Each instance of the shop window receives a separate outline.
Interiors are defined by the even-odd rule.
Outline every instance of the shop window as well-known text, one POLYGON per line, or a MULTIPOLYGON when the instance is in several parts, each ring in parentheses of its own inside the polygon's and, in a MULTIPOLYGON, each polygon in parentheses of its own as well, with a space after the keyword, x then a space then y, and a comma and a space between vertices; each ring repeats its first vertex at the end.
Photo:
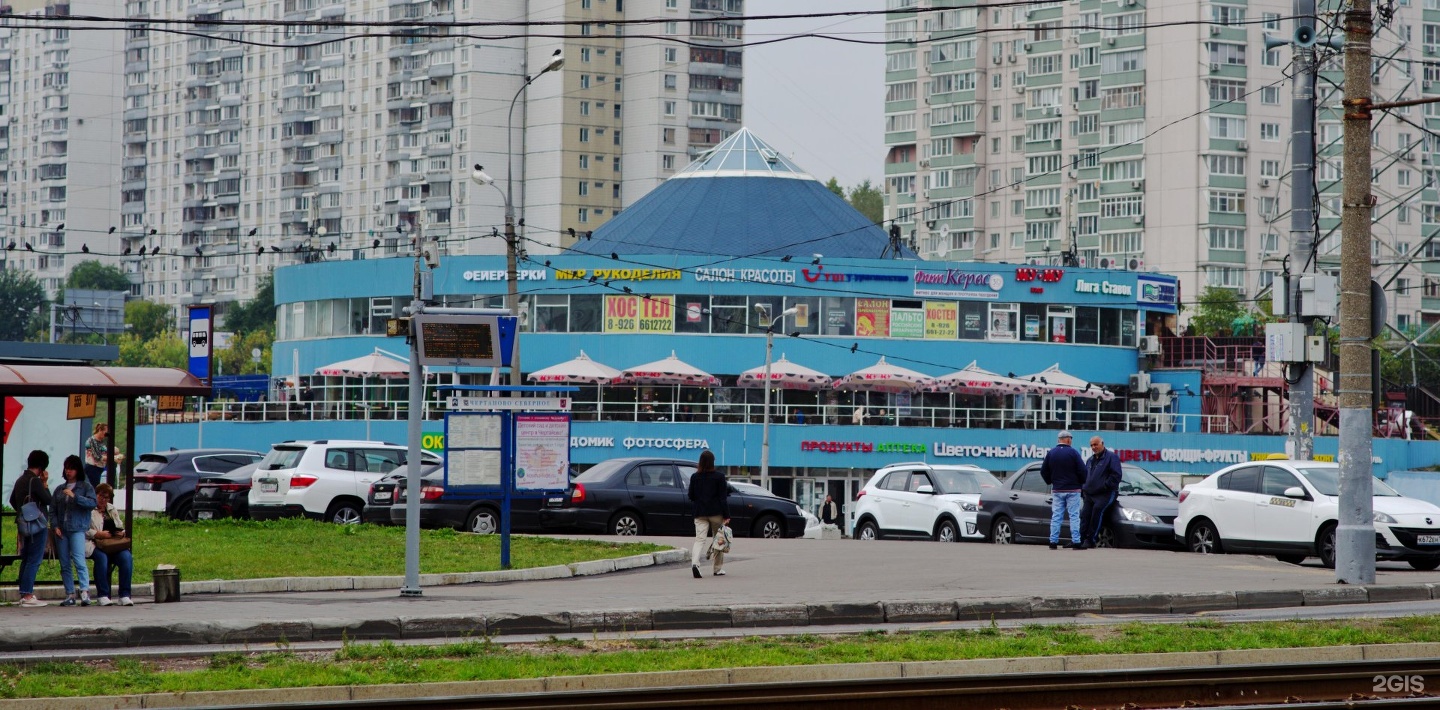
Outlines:
POLYGON ((1074 307, 1064 306, 1049 306, 1047 310, 1047 323, 1050 342, 1061 343, 1074 342, 1074 324, 1075 318, 1074 307))
POLYGON ((854 299, 845 297, 826 297, 821 300, 823 324, 823 334, 833 336, 849 336, 853 334, 854 299))
POLYGON ((797 314, 786 319, 783 332, 788 335, 789 333, 798 332, 803 335, 815 335, 820 333, 819 325, 820 321, 820 299, 816 297, 786 297, 784 301, 786 310, 793 308, 797 308, 797 314))
POLYGON ((1109 308, 1100 310, 1100 344, 1118 346, 1121 342, 1121 311, 1109 308))
POLYGON ((995 303, 989 305, 989 328, 988 339, 992 341, 1014 341, 1019 339, 1020 315, 1019 304, 1011 303, 995 303))
MULTIPOLYGON (((753 334, 764 334, 774 318, 784 311, 783 298, 779 296, 751 296, 748 313, 750 326, 749 332, 753 334)), ((776 333, 784 332, 783 323, 776 325, 776 333)))
POLYGON ((710 329, 710 296, 706 295, 675 295, 675 333, 708 333, 710 329))
POLYGON ((568 332, 569 297, 565 295, 535 295, 535 309, 532 328, 533 332, 568 332))
POLYGON ((711 333, 745 333, 752 318, 748 312, 749 304, 745 296, 713 296, 711 300, 711 333))
POLYGON ((1021 304, 1020 321, 1021 327, 1020 340, 1033 342, 1046 340, 1047 327, 1046 318, 1046 306, 1039 304, 1021 304))
POLYGON ((1088 344, 1093 345, 1099 343, 1099 307, 1075 307, 1074 342, 1078 344, 1088 344))
POLYGON ((987 333, 987 309, 989 304, 984 303, 960 302, 958 306, 958 320, 959 338, 963 340, 985 340, 987 333))
POLYGON ((603 324, 603 295, 599 294, 570 295, 569 316, 569 322, 570 332, 581 332, 592 333, 601 332, 603 324))
POLYGON ((1124 310, 1119 311, 1120 317, 1120 345, 1126 347, 1135 347, 1137 344, 1137 311, 1131 310, 1124 310))

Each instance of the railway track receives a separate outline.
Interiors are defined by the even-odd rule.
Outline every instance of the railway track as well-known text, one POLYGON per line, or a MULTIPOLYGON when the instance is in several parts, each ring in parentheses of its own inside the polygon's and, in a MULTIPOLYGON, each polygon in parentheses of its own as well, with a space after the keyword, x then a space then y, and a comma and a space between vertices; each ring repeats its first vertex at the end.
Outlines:
POLYGON ((434 710, 697 708, 747 708, 778 707, 821 710, 850 708, 872 710, 1021 710, 1058 708, 1299 707, 1440 707, 1440 659, 1388 661, 1361 661, 1104 671, 1076 671, 973 676, 946 676, 606 690, 453 697, 418 697, 326 703, 286 703, 243 706, 268 709, 341 707, 380 710, 399 708, 434 710))

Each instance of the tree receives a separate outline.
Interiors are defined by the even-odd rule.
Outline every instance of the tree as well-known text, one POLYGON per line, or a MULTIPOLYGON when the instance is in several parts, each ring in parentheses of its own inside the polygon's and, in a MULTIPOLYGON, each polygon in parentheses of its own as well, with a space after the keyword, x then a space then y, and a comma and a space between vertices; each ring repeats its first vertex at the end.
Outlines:
POLYGON ((883 221, 884 209, 884 198, 880 191, 872 185, 871 181, 867 178, 863 183, 849 190, 849 204, 874 223, 879 224, 883 221))
POLYGON ((151 340, 163 333, 174 328, 175 324, 173 312, 169 306, 144 300, 136 300, 125 303, 125 323, 131 332, 138 336, 142 340, 151 340))
POLYGON ((834 176, 825 185, 827 189, 843 199, 846 197, 845 190, 834 176))
POLYGON ((143 339, 132 333, 122 334, 117 342, 119 353, 117 364, 128 367, 165 367, 183 369, 187 368, 189 352, 186 345, 174 330, 165 332, 153 339, 143 339))
POLYGON ((103 264, 95 259, 81 262, 71 269, 64 286, 71 289, 85 289, 109 291, 122 291, 129 292, 131 285, 128 278, 119 268, 103 264))
POLYGON ((233 304, 225 315, 224 324, 226 329, 238 335, 264 329, 273 336, 275 321, 274 286, 272 276, 267 274, 258 283, 255 297, 248 302, 233 304))
POLYGON ((11 268, 0 268, 0 341, 23 341, 29 332, 33 332, 39 317, 40 310, 45 303, 44 289, 31 273, 11 268))
POLYGON ((218 371, 226 375, 261 374, 269 372, 273 340, 271 332, 267 330, 256 330, 242 335, 238 334, 230 340, 230 347, 215 351, 218 371), (257 349, 262 352, 258 364, 252 357, 252 351, 257 349))
POLYGON ((1207 286, 1201 294, 1196 305, 1195 312, 1190 321, 1196 335, 1213 336, 1228 333, 1235 321, 1245 315, 1245 310, 1241 305, 1235 291, 1227 288, 1215 286, 1207 286))

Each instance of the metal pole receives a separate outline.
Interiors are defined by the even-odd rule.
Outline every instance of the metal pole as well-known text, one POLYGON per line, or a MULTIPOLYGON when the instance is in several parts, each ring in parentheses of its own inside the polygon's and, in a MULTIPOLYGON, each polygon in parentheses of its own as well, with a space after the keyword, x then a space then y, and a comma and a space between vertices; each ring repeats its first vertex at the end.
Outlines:
POLYGON ((519 316, 518 272, 517 268, 518 252, 518 242, 513 197, 513 115, 516 103, 533 80, 530 76, 525 81, 512 99, 507 119, 507 158, 505 198, 505 230, 507 278, 507 290, 505 306, 511 316, 515 316, 515 336, 516 346, 511 354, 511 362, 509 370, 511 386, 522 386, 519 340, 522 327, 519 316))
MULTIPOLYGON (((1310 264, 1315 242, 1314 187, 1315 143, 1314 135, 1315 99, 1315 52, 1313 44, 1304 44, 1293 43, 1295 74, 1292 90, 1292 152, 1291 263, 1298 276, 1286 282, 1292 323, 1305 322, 1307 335, 1311 320, 1299 314, 1299 273, 1305 272, 1310 264)), ((1298 371, 1289 390, 1289 415, 1287 425, 1289 456, 1296 460, 1313 460, 1313 435, 1315 372, 1309 362, 1289 364, 1298 371)), ((1296 34, 1306 30, 1312 38, 1315 32, 1315 0, 1294 0, 1296 34)))
POLYGON ((1375 544, 1373 522, 1372 449, 1371 316, 1370 287, 1371 200, 1371 67, 1372 17, 1371 0, 1353 0, 1345 15, 1344 142, 1341 266, 1341 319, 1340 366, 1337 390, 1340 405, 1339 460, 1339 523, 1336 533, 1336 580, 1341 583, 1364 584, 1375 582, 1375 544))
POLYGON ((413 302, 407 310, 412 319, 409 340, 410 350, 407 425, 407 490, 405 553, 405 575, 400 596, 422 596, 419 580, 419 554, 420 520, 419 516, 422 424, 421 411, 423 395, 423 376, 419 355, 419 333, 413 318, 424 311, 421 261, 422 239, 415 239, 415 262, 413 282, 413 302))
POLYGON ((770 490, 769 467, 769 452, 770 386, 771 365, 773 342, 773 320, 770 327, 766 330, 766 351, 763 384, 762 445, 760 470, 761 478, 761 486, 767 490, 770 490))

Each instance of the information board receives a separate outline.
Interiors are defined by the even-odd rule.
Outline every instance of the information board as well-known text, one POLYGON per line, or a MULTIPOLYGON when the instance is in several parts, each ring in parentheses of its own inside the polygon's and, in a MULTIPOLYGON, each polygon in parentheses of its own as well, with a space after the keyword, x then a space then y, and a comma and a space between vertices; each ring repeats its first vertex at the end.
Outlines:
POLYGON ((498 367, 503 365, 501 356, 500 329, 497 316, 473 315, 422 315, 411 318, 412 333, 418 334, 419 361, 423 365, 469 367, 498 367))
POLYGON ((446 487, 483 488, 497 493, 502 491, 504 486, 506 422, 503 415, 491 413, 448 413, 446 417, 445 478, 446 487))
POLYGON ((568 488, 570 420, 569 415, 517 414, 515 418, 515 490, 536 491, 542 490, 563 491, 568 488))

